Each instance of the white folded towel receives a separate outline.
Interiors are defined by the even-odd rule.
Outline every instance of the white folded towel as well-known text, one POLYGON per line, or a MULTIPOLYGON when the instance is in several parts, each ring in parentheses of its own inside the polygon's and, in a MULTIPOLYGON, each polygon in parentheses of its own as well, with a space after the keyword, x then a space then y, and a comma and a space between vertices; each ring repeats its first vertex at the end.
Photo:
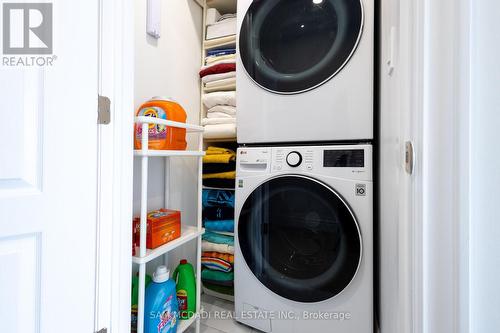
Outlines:
POLYGON ((236 82, 236 78, 234 77, 229 77, 231 78, 227 78, 213 81, 205 83, 205 88, 210 89, 213 91, 218 90, 222 91, 226 91, 234 89, 236 82))
POLYGON ((204 138, 209 139, 220 139, 235 138, 236 136, 236 124, 232 123, 230 124, 226 124, 208 125, 204 126, 204 135, 203 133, 204 138))
POLYGON ((212 108, 217 105, 223 105, 236 106, 236 92, 234 91, 223 91, 221 92, 214 92, 206 94, 203 95, 202 99, 203 103, 208 109, 212 108))
POLYGON ((226 244, 221 244, 213 243, 203 240, 202 243, 202 251, 205 252, 217 252, 221 253, 234 254, 234 246, 226 244))
POLYGON ((210 56, 206 57, 205 62, 206 65, 212 65, 220 61, 234 60, 236 59, 236 55, 234 54, 228 54, 226 55, 210 56))
POLYGON ((231 72, 215 74, 211 74, 203 77, 202 80, 203 83, 206 83, 210 82, 224 79, 229 78, 233 78, 236 76, 236 72, 234 71, 231 72))
POLYGON ((217 105, 213 107, 209 109, 208 108, 207 114, 210 115, 217 113, 221 113, 229 115, 230 117, 234 117, 236 114, 236 108, 235 106, 223 105, 217 105))
POLYGON ((228 117, 224 117, 226 118, 206 118, 202 119, 202 124, 203 126, 208 125, 229 124, 235 124, 236 122, 236 118, 228 117))

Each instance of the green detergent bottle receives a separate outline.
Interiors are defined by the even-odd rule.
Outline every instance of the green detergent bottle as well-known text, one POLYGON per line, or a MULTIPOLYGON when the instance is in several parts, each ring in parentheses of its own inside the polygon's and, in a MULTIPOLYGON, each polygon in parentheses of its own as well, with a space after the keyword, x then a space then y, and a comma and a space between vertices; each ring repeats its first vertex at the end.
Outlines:
POLYGON ((191 318, 196 312, 196 283, 194 271, 193 266, 184 259, 180 261, 180 263, 175 270, 173 274, 173 279, 176 283, 176 292, 179 305, 180 319, 184 319, 183 320, 191 318))

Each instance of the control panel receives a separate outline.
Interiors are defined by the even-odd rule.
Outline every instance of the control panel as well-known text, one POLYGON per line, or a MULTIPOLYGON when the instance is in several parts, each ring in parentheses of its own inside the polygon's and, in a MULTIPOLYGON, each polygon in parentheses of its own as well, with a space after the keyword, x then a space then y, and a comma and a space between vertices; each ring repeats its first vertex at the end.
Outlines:
POLYGON ((237 176, 240 177, 246 175, 255 175, 259 173, 276 173, 313 174, 345 178, 365 180, 371 180, 372 176, 372 145, 357 145, 335 146, 331 146, 276 147, 264 148, 251 147, 238 149, 237 168, 237 176))

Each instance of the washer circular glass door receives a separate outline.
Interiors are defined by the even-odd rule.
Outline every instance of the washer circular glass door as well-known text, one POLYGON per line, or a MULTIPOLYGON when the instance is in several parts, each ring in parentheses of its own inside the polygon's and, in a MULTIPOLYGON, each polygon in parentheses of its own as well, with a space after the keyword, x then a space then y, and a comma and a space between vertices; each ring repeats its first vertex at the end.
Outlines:
POLYGON ((308 177, 295 175, 277 177, 267 181, 252 192, 243 205, 238 222, 238 236, 240 248, 248 267, 262 284, 275 293, 287 299, 305 303, 323 301, 335 296, 347 287, 356 274, 362 256, 361 237, 355 217, 345 202, 334 190, 320 182, 308 177))
POLYGON ((245 69, 251 78, 260 86, 273 92, 285 94, 300 93, 314 88, 329 80, 339 72, 348 61, 355 50, 362 32, 363 20, 363 9, 361 0, 254 0, 250 6, 245 16, 240 30, 239 45, 241 59, 245 69))

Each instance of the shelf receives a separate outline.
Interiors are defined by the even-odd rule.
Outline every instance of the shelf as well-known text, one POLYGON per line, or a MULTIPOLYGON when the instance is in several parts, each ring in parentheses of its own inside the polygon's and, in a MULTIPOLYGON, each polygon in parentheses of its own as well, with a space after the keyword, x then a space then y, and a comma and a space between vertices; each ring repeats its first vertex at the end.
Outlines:
POLYGON ((168 150, 145 150, 147 151, 139 150, 134 150, 134 155, 137 156, 163 157, 189 157, 204 156, 206 152, 200 151, 190 151, 168 150))
POLYGON ((181 333, 186 331, 190 326, 192 324, 196 321, 197 315, 198 314, 194 314, 192 317, 186 320, 179 320, 179 323, 177 329, 177 333, 181 333))
POLYGON ((207 40, 204 41, 204 47, 206 50, 218 48, 228 46, 235 46, 236 44, 236 35, 230 35, 232 36, 227 36, 213 39, 207 40))
POLYGON ((144 123, 164 125, 166 126, 178 128, 183 128, 187 130, 187 132, 197 132, 201 133, 205 131, 204 130, 203 126, 195 125, 179 122, 172 121, 158 118, 149 117, 141 116, 137 116, 139 117, 135 117, 135 122, 138 123, 144 123))
POLYGON ((211 190, 209 189, 216 190, 220 190, 231 191, 235 191, 235 188, 225 188, 217 187, 203 186, 203 189, 211 190))
POLYGON ((202 235, 205 231, 204 229, 198 230, 198 228, 190 226, 183 226, 180 237, 161 246, 153 250, 149 249, 146 250, 146 254, 144 257, 134 256, 132 259, 133 263, 140 264, 144 264, 164 254, 165 254, 186 243, 197 238, 197 237, 202 235))

